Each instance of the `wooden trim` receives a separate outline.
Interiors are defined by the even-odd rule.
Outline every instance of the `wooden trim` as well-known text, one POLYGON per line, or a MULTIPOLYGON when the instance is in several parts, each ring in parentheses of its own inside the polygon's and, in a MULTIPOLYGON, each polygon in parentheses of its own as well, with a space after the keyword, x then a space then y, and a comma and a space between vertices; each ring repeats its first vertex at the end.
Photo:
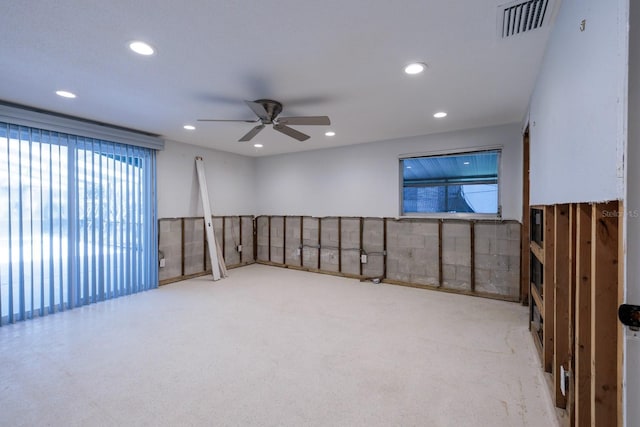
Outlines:
MULTIPOLYGON (((240 216, 238 216, 239 226, 239 243, 242 247, 243 250, 239 252, 239 261, 241 265, 243 261, 243 255, 244 247, 242 237, 243 237, 242 232, 242 217, 240 216)), ((237 251, 237 246, 236 249, 237 251)))
POLYGON ((569 205, 563 204, 555 206, 554 263, 554 327, 553 368, 552 372, 554 385, 554 398, 556 406, 563 409, 567 407, 567 398, 561 391, 561 366, 565 370, 569 370, 569 299, 570 253, 569 244, 570 238, 569 205))
POLYGON ((386 279, 387 275, 387 222, 388 218, 384 217, 386 218, 383 218, 383 270, 382 279, 386 279))
POLYGON ((301 268, 303 265, 303 256, 304 250, 303 229, 304 216, 300 216, 300 236, 299 243, 300 253, 299 257, 300 257, 299 261, 301 268))
POLYGON ((555 210, 554 206, 547 206, 544 210, 544 238, 545 260, 543 267, 542 297, 545 301, 543 319, 544 319, 543 330, 544 343, 543 364, 545 372, 551 373, 553 369, 554 329, 554 260, 555 246, 554 242, 555 210))
POLYGON ((181 220, 181 275, 184 276, 185 270, 185 220, 183 217, 181 220))
POLYGON ((338 271, 342 273, 342 217, 338 217, 338 271))
POLYGON ((226 258, 226 218, 224 215, 222 218, 222 249, 222 257, 224 261, 226 258))
POLYGON ((590 425, 591 415, 591 327, 591 237, 592 207, 587 204, 578 204, 576 216, 576 265, 575 280, 576 284, 575 307, 576 317, 575 326, 574 373, 575 395, 575 426, 590 425))
POLYGON ((258 257, 257 252, 257 245, 258 247, 257 240, 258 235, 257 232, 257 218, 253 218, 252 222, 253 226, 253 232, 252 230, 253 236, 253 258, 254 262, 256 261, 258 257))
POLYGON ((271 229, 272 217, 270 216, 268 216, 268 259, 271 263, 272 260, 271 255, 271 229))
POLYGON ((529 247, 530 245, 530 250, 538 260, 540 263, 544 264, 545 260, 545 255, 544 248, 541 247, 537 242, 531 241, 529 247))
MULTIPOLYGON (((203 249, 204 247, 203 254, 203 271, 207 271, 208 248, 207 241, 207 236, 206 232, 207 230, 205 222, 203 217, 202 219, 203 223, 203 227, 202 231, 203 237, 203 249)), ((181 272, 184 273, 184 271, 181 272)))
MULTIPOLYGON (((519 301, 517 297, 504 296, 500 295, 481 292, 473 292, 466 290, 461 290, 450 288, 442 288, 435 285, 428 285, 412 283, 390 279, 384 279, 382 283, 386 284, 402 286, 449 293, 463 295, 479 297, 494 300, 513 302, 517 302, 519 301)), ((370 278, 364 276, 325 270, 321 270, 307 267, 303 267, 291 265, 285 265, 278 263, 263 261, 257 261, 256 264, 274 266, 274 267, 287 268, 300 271, 304 271, 341 277, 353 279, 365 280, 370 278)))
POLYGON ((594 204, 592 213, 591 290, 591 303, 592 307, 591 328, 591 425, 619 425, 618 395, 620 391, 618 375, 618 330, 619 326, 617 318, 619 283, 618 252, 619 220, 615 215, 619 214, 619 206, 617 202, 594 204))
POLYGON ((283 216, 283 264, 287 264, 286 259, 287 250, 286 246, 287 222, 287 217, 283 216))
POLYGON ((522 204, 523 202, 522 215, 520 269, 521 284, 520 291, 520 300, 525 305, 528 301, 530 278, 530 260, 529 253, 530 231, 530 209, 529 205, 530 201, 530 145, 529 126, 527 126, 524 132, 523 137, 523 193, 522 204))
POLYGON ((475 221, 470 221, 470 288, 472 292, 475 292, 476 283, 475 272, 475 221))
POLYGON ((359 261, 358 259, 359 265, 359 273, 361 277, 363 274, 363 265, 360 258, 362 254, 363 250, 363 243, 364 239, 363 235, 364 227, 364 218, 360 216, 359 221, 359 261))
POLYGON ((321 251, 322 246, 321 242, 322 236, 321 231, 322 233, 322 218, 318 217, 318 228, 317 243, 318 241, 317 247, 318 245, 317 254, 317 269, 320 270, 321 268, 321 251))
POLYGON ((442 287, 443 283, 443 220, 439 218, 438 223, 438 286, 442 287))
MULTIPOLYGON (((208 270, 204 271, 182 276, 172 278, 164 279, 159 281, 159 286, 163 286, 169 284, 191 279, 208 275, 212 274, 212 270, 208 270)), ((247 262, 226 266, 227 270, 232 269, 238 268, 254 264, 257 262, 247 262)), ((196 217, 192 219, 198 219, 196 217)))

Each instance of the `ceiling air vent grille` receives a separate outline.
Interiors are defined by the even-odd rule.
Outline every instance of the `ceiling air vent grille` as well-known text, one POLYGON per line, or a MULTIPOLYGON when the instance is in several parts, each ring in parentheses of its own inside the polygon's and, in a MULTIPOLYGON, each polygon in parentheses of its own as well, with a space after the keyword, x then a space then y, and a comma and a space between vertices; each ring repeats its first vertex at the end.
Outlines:
POLYGON ((542 26, 547 15, 551 15, 550 0, 528 0, 526 1, 520 1, 507 4, 500 6, 498 12, 498 31, 501 38, 506 38, 533 30, 542 26))

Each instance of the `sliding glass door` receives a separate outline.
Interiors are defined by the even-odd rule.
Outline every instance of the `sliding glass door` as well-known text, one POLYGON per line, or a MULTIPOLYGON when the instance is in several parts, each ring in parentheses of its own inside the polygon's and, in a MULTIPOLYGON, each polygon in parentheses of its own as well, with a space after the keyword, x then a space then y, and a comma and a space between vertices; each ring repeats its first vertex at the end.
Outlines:
POLYGON ((9 323, 152 288, 157 286, 157 251, 155 209, 155 150, 4 123, 0 124, 0 324, 9 323))

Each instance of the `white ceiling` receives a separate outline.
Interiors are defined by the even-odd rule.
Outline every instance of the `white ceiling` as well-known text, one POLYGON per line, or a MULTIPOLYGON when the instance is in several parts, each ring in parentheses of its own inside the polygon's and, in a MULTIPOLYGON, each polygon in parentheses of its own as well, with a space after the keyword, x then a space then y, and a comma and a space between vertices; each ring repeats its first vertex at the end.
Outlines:
POLYGON ((292 0, 190 0, 183 2, 172 0, 25 0, 4 2, 0 16, 0 100, 7 101, 157 134, 167 139, 253 156, 267 155, 389 139, 522 121, 550 32, 549 21, 540 29, 504 40, 497 39, 497 6, 506 0, 334 0, 314 1, 292 0), (264 130, 251 142, 236 142, 254 125, 247 123, 196 123, 197 118, 255 119, 243 100, 270 98, 284 103, 283 116, 306 115, 329 115, 336 137, 323 136, 328 127, 308 126, 296 128, 312 136, 307 142, 299 142, 269 128, 264 130), (128 43, 138 38, 155 46, 157 53, 150 57, 137 56, 128 49, 128 43), (403 67, 414 60, 428 63, 428 72, 417 76, 405 75, 403 67), (54 94, 59 88, 77 93, 77 99, 63 99, 54 94), (446 119, 433 119, 432 114, 441 110, 449 113, 446 119), (197 125, 195 132, 182 129, 185 123, 197 125), (264 143, 264 149, 253 148, 253 142, 264 143))

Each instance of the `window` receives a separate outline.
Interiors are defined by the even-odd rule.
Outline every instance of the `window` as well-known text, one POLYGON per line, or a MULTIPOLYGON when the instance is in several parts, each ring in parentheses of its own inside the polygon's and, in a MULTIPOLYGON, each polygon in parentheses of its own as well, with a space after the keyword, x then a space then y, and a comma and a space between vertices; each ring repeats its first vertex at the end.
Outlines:
POLYGON ((157 286, 156 258, 157 254, 155 208, 155 150, 0 122, 0 325, 30 318, 152 288, 157 286))
POLYGON ((483 151, 400 159, 401 177, 402 182, 401 203, 402 215, 413 214, 443 213, 486 214, 499 215, 499 178, 500 150, 483 151))

